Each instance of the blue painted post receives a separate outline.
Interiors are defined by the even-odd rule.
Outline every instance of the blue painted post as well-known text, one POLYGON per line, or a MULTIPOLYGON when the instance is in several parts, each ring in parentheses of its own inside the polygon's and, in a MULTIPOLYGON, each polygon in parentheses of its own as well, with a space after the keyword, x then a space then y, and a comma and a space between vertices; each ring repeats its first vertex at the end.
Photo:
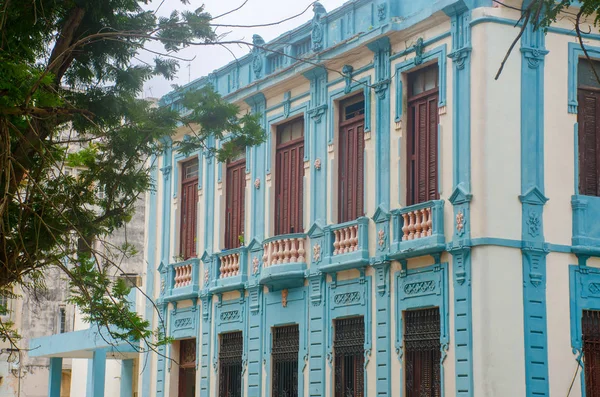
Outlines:
MULTIPOLYGON (((376 377, 377 381, 376 386, 377 396, 391 396, 391 335, 390 330, 391 326, 390 303, 390 295, 389 274, 390 262, 383 261, 374 265, 377 277, 376 316, 375 314, 376 326, 376 341, 375 345, 376 351, 376 377)), ((401 312, 396 314, 401 315, 401 312)))
MULTIPOLYGON (((245 241, 250 241, 255 237, 260 240, 264 239, 265 229, 265 198, 266 184, 265 180, 266 158, 271 153, 267 153, 267 141, 256 147, 253 148, 248 152, 253 153, 251 166, 248 158, 246 161, 247 167, 252 174, 251 194, 252 214, 250 225, 249 236, 245 236, 245 241), (253 184, 258 180, 257 189, 253 184)), ((252 113, 261 115, 261 126, 265 129, 267 128, 266 115, 266 99, 263 93, 259 93, 247 99, 246 103, 252 108, 252 113)))
POLYGON ((262 321, 261 309, 262 293, 262 286, 258 284, 253 280, 248 288, 250 307, 250 315, 248 319, 248 397, 257 397, 261 396, 262 386, 262 321))
POLYGON ((317 67, 303 74, 310 82, 310 90, 311 96, 310 103, 310 107, 308 111, 309 119, 305 123, 310 126, 309 131, 308 144, 304 149, 305 159, 311 162, 310 173, 311 171, 311 183, 312 187, 311 192, 310 215, 309 225, 317 221, 326 223, 327 201, 327 151, 327 72, 325 68, 317 67), (318 158, 321 164, 320 170, 314 167, 314 163, 318 158))
POLYGON ((454 232, 450 250, 453 257, 454 301, 454 334, 456 381, 456 397, 473 397, 473 351, 472 318, 471 261, 471 239, 469 223, 471 194, 470 109, 470 56, 471 52, 470 27, 471 13, 462 9, 450 9, 446 11, 451 17, 452 51, 449 56, 453 61, 453 186, 453 192, 449 199, 454 209, 454 219, 460 220, 462 227, 453 227, 454 232))
POLYGON ((522 65, 521 70, 521 194, 522 210, 522 239, 524 243, 522 250, 524 314, 524 329, 526 396, 549 396, 548 375, 548 350, 546 304, 546 253, 544 249, 543 220, 543 206, 548 199, 544 196, 544 158, 543 143, 544 127, 543 123, 544 107, 544 58, 547 53, 544 43, 544 33, 540 31, 534 32, 531 23, 526 28, 521 40, 522 65))
POLYGON ((121 374, 120 389, 120 397, 133 397, 133 359, 128 359, 126 360, 122 360, 121 374))
POLYGON ((390 57, 391 47, 389 37, 385 36, 367 45, 374 54, 375 80, 373 85, 376 93, 376 111, 375 156, 376 182, 376 206, 390 207, 390 112, 391 114, 389 89, 390 83, 390 57))
MULTIPOLYGON (((204 195, 205 197, 205 210, 204 217, 205 221, 204 226, 204 249, 211 254, 213 249, 214 223, 214 206, 215 176, 215 160, 209 152, 206 157, 206 183, 204 195)), ((207 147, 214 147, 215 144, 213 136, 207 139, 207 147)))
POLYGON ((210 397, 210 368, 211 346, 210 338, 211 330, 212 304, 212 295, 201 295, 202 309, 201 336, 201 354, 200 363, 201 367, 200 372, 200 397, 210 397))
POLYGON ((325 300, 323 296, 324 288, 324 274, 314 274, 309 277, 311 307, 309 309, 309 349, 309 390, 308 395, 311 397, 318 397, 326 395, 326 384, 325 380, 326 368, 326 331, 325 327, 329 325, 326 323, 325 300))
POLYGON ((51 397, 60 397, 61 389, 62 367, 62 363, 63 359, 58 357, 51 357, 50 360, 49 373, 48 396, 51 397))
POLYGON ((106 359, 106 350, 102 349, 93 351, 93 355, 91 371, 91 397, 104 397, 105 387, 106 359))

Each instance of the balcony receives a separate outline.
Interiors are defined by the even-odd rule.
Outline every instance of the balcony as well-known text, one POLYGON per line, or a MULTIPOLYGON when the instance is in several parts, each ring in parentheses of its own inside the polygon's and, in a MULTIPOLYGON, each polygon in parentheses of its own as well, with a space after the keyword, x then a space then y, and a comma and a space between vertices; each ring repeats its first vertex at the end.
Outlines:
POLYGON ((587 255, 600 255, 600 197, 578 195, 574 195, 571 202, 572 206, 573 214, 572 237, 573 253, 587 255))
POLYGON ((217 293, 235 290, 242 288, 247 280, 247 247, 242 247, 223 251, 217 255, 217 271, 216 278, 210 289, 210 292, 217 293))
POLYGON ((304 285, 305 272, 307 267, 305 253, 308 246, 307 238, 306 234, 289 234, 268 238, 263 243, 263 263, 259 280, 260 284, 266 285, 270 288, 290 288, 304 285))
POLYGON ((399 209, 391 210, 393 233, 393 237, 390 248, 390 257, 393 259, 402 259, 441 252, 445 249, 444 224, 444 200, 434 200, 422 203, 399 209))
POLYGON ((164 290, 161 286, 164 301, 172 301, 192 298, 197 297, 199 289, 199 264, 200 260, 197 258, 193 258, 185 261, 171 264, 167 266, 165 278, 161 279, 161 285, 164 281, 164 290))
POLYGON ((361 217, 356 220, 335 225, 329 225, 324 228, 327 249, 323 252, 324 256, 323 264, 320 266, 320 270, 326 272, 335 272, 365 266, 369 263, 368 238, 368 231, 369 219, 365 217, 361 217))

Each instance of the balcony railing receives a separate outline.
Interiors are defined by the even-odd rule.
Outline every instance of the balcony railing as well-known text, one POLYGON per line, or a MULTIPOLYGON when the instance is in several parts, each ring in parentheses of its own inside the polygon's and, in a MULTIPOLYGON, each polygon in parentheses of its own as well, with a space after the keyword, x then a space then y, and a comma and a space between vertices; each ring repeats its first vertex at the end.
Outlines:
POLYGON ((393 231, 393 237, 390 249, 390 256, 393 258, 399 258, 417 256, 443 250, 445 248, 444 227, 444 200, 433 200, 399 209, 391 210, 393 231))
POLYGON ((277 236, 273 238, 266 240, 263 246, 263 268, 269 267, 273 265, 276 265, 292 263, 303 263, 307 260, 305 259, 306 235, 302 234, 295 234, 293 235, 277 236))
POLYGON ((352 268, 360 267, 368 264, 369 259, 368 242, 368 233, 369 219, 365 217, 361 217, 356 220, 335 225, 331 225, 324 228, 328 248, 324 253, 325 257, 321 269, 325 271, 337 271, 352 268))
POLYGON ((199 289, 199 264, 200 260, 196 257, 182 262, 172 263, 167 266, 166 272, 161 280, 161 293, 165 301, 184 299, 195 297, 199 289), (162 286, 164 282, 164 289, 162 286))
POLYGON ((275 236, 265 240, 263 246, 262 268, 260 274, 260 283, 272 287, 278 287, 285 288, 299 286, 304 284, 305 271, 307 267, 306 260, 306 247, 310 247, 305 234, 289 234, 287 235, 275 236))
POLYGON ((571 201, 573 213, 572 237, 573 253, 593 255, 600 255, 600 197, 577 195, 573 195, 571 201))
POLYGON ((247 247, 240 247, 234 249, 222 251, 217 256, 217 269, 216 278, 211 285, 211 292, 221 292, 238 289, 247 281, 247 247))

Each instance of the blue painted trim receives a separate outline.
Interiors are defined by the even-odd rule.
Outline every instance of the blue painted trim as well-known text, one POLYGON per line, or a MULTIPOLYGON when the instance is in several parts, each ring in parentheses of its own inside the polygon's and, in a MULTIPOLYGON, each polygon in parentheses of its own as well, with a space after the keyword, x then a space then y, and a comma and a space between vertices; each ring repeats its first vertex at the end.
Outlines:
MULTIPOLYGON (((444 363, 449 347, 449 334, 450 330, 449 313, 448 263, 441 263, 422 268, 402 270, 395 273, 395 305, 396 309, 395 322, 396 334, 395 347, 399 362, 403 363, 404 346, 403 329, 404 331, 403 316, 403 311, 433 307, 439 307, 440 315, 440 336, 441 352, 440 369, 442 389, 442 397, 445 393, 444 382, 444 363)), ((401 367, 400 375, 401 397, 405 379, 401 367)), ((467 330, 460 330, 461 333, 467 330)))
POLYGON ((578 132, 579 128, 578 127, 578 123, 574 123, 574 131, 573 135, 574 143, 574 190, 573 194, 579 194, 579 145, 578 132))
POLYGON ((168 145, 164 151, 162 156, 163 160, 163 167, 160 169, 163 177, 163 187, 162 230, 161 237, 162 235, 161 250, 161 260, 165 265, 169 263, 170 241, 171 235, 170 231, 171 227, 171 196, 172 180, 171 176, 172 168, 172 144, 169 138, 168 145))
POLYGON ((266 107, 266 99, 263 93, 258 93, 246 99, 246 103, 251 107, 253 114, 261 114, 260 121, 261 127, 267 131, 268 137, 268 141, 261 144, 250 149, 251 155, 246 161, 247 172, 251 172, 252 176, 251 181, 259 180, 260 188, 254 188, 254 181, 251 186, 251 194, 252 214, 249 233, 246 226, 245 236, 249 241, 255 238, 262 238, 265 234, 265 205, 266 195, 265 197, 266 187, 265 179, 266 171, 266 158, 270 158, 270 152, 267 152, 267 147, 270 151, 270 143, 271 135, 269 130, 267 130, 266 107), (252 168, 248 169, 249 165, 252 168))
POLYGON ((376 392, 377 396, 392 396, 391 389, 392 377, 391 366, 391 320, 390 273, 390 262, 384 261, 382 262, 373 264, 376 276, 376 294, 375 298, 376 308, 375 314, 376 328, 375 333, 376 365, 375 376, 376 374, 376 392))
POLYGON ((336 134, 335 125, 335 110, 340 97, 356 95, 362 89, 365 101, 365 108, 364 131, 367 132, 371 131, 371 76, 361 78, 357 81, 353 81, 348 89, 342 88, 328 92, 329 100, 328 99, 329 112, 329 125, 327 131, 327 145, 333 145, 336 134))
MULTIPOLYGON (((92 383, 91 381, 92 392, 91 397, 104 397, 105 387, 106 361, 106 350, 101 349, 94 351, 92 361, 92 366, 91 370, 92 374, 92 383)), ((90 371, 89 367, 87 371, 90 371)))
POLYGON ((304 119, 305 135, 305 148, 309 146, 307 141, 310 134, 309 128, 310 126, 308 122, 309 118, 307 113, 309 108, 309 101, 302 103, 296 107, 290 108, 286 118, 286 113, 280 113, 270 116, 267 120, 267 125, 266 132, 267 130, 266 153, 266 161, 265 174, 272 174, 272 162, 273 153, 272 146, 273 137, 276 133, 272 133, 273 127, 284 122, 289 119, 293 119, 301 115, 304 119))
POLYGON ((193 299, 193 305, 182 309, 174 308, 170 313, 170 319, 169 336, 176 339, 196 338, 199 330, 198 321, 198 312, 197 299, 193 299))
POLYGON ((372 280, 370 276, 365 276, 364 269, 360 271, 360 278, 348 280, 337 281, 336 276, 332 277, 332 282, 327 283, 327 287, 326 298, 329 302, 325 305, 327 314, 326 322, 327 342, 327 362, 329 363, 330 371, 329 383, 330 387, 329 395, 334 396, 334 372, 332 368, 334 359, 333 342, 334 333, 333 330, 333 321, 339 318, 358 316, 363 316, 365 325, 364 362, 364 397, 368 397, 368 375, 366 368, 370 360, 372 346, 371 333, 371 300, 372 296, 371 289, 372 280))
POLYGON ((390 139, 390 89, 391 79, 390 62, 391 46, 389 37, 385 36, 367 44, 367 46, 374 54, 375 80, 373 87, 376 94, 376 120, 377 132, 375 135, 375 168, 378 172, 376 174, 375 201, 376 206, 382 205, 386 208, 390 207, 390 139))
POLYGON ((48 397, 60 397, 61 393, 62 364, 63 359, 59 357, 52 357, 49 361, 49 370, 48 393, 48 397))
POLYGON ((202 307, 201 338, 201 346, 200 350, 201 354, 200 363, 200 397, 210 397, 210 379, 211 371, 210 366, 211 350, 212 344, 210 338, 213 307, 212 299, 212 295, 201 295, 202 307))
MULTIPOLYGON (((204 156, 206 163, 206 183, 204 195, 205 196, 204 233, 204 250, 211 254, 214 247, 214 227, 215 211, 208 209, 214 209, 215 183, 215 164, 216 160, 213 155, 206 155, 204 156)), ((211 135, 207 140, 207 147, 211 148, 215 146, 215 139, 211 135)))
MULTIPOLYGON (((403 86, 403 80, 402 75, 406 73, 410 73, 412 69, 437 59, 438 69, 438 80, 439 94, 438 107, 442 107, 446 106, 447 74, 446 60, 447 56, 447 45, 443 44, 422 54, 422 58, 415 57, 395 65, 396 94, 395 113, 395 121, 400 123, 402 115, 404 103, 403 86)), ((451 33, 449 32, 443 36, 446 37, 451 33)), ((414 52, 414 47, 412 47, 410 52, 414 52)), ((424 41, 424 47, 427 47, 424 41)))
MULTIPOLYGON (((579 59, 585 57, 585 54, 579 43, 570 42, 572 43, 568 43, 568 68, 569 72, 568 75, 568 109, 569 113, 577 113, 578 109, 577 91, 578 85, 578 67, 579 59)), ((586 43, 586 49, 591 58, 600 58, 600 47, 587 45, 586 43)), ((600 36, 597 37, 600 41, 600 36)), ((586 40, 588 35, 586 33, 586 40)))
POLYGON ((525 359, 526 390, 527 396, 549 396, 548 346, 546 306, 546 253, 544 249, 543 220, 543 206, 547 200, 544 194, 544 58, 547 53, 544 42, 545 32, 535 31, 529 24, 524 31, 521 41, 521 192, 520 199, 522 203, 522 238, 525 243, 522 249, 525 359))

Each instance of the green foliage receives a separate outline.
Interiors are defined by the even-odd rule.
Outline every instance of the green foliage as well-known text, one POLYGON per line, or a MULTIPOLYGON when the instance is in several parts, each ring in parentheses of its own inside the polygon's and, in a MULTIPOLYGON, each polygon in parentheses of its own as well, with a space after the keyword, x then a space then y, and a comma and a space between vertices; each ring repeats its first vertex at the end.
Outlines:
MULTIPOLYGON (((190 139, 180 145, 181 150, 190 152, 202 149, 224 162, 248 146, 262 143, 265 137, 257 115, 241 115, 237 106, 227 103, 210 87, 182 94, 182 105, 190 111, 184 117, 169 107, 158 108, 138 98, 146 81, 157 76, 172 79, 179 67, 177 60, 167 54, 191 45, 212 45, 218 40, 211 25, 211 16, 202 7, 193 12, 174 12, 167 18, 157 18, 154 12, 142 9, 148 0, 59 1, 53 0, 0 0, 0 228, 0 291, 10 291, 13 287, 43 288, 44 270, 50 267, 60 267, 70 284, 70 302, 77 305, 87 320, 108 328, 115 337, 136 341, 144 339, 150 347, 169 342, 162 330, 149 330, 150 324, 134 312, 127 302, 129 287, 111 275, 123 273, 107 250, 106 237, 131 219, 136 201, 153 186, 149 168, 153 158, 164 150, 163 143, 179 127, 188 128, 190 139), (156 56, 153 65, 137 65, 132 62, 150 41, 162 43, 166 54, 156 56), (207 147, 208 137, 223 139, 227 134, 229 140, 220 148, 207 147), (78 169, 77 177, 63 173, 66 166, 78 169)), ((11 324, 0 322, 0 339, 11 340, 18 337, 11 329, 11 324)), ((120 246, 123 255, 132 255, 141 247, 120 246)))

